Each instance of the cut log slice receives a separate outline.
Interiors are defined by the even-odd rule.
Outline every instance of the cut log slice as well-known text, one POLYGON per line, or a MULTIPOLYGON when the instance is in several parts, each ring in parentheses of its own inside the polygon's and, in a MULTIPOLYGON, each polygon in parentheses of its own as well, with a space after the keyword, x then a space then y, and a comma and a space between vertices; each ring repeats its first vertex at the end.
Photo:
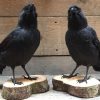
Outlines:
POLYGON ((78 76, 71 78, 62 78, 62 75, 57 75, 59 76, 56 76, 52 79, 53 87, 54 90, 67 92, 67 93, 72 95, 75 96, 85 98, 89 98, 94 97, 98 95, 100 95, 100 81, 94 78, 89 78, 91 79, 87 80, 87 84, 86 82, 79 83, 78 81, 79 79, 83 79, 83 76, 78 76))
POLYGON ((14 85, 11 80, 9 80, 3 84, 2 96, 4 99, 11 100, 20 100, 25 99, 31 96, 32 94, 41 93, 45 92, 49 90, 49 87, 48 82, 46 77, 41 75, 33 75, 30 77, 37 77, 37 79, 35 80, 30 80, 22 78, 17 78, 15 79, 19 82, 21 82, 24 84, 18 85, 16 84, 14 85))

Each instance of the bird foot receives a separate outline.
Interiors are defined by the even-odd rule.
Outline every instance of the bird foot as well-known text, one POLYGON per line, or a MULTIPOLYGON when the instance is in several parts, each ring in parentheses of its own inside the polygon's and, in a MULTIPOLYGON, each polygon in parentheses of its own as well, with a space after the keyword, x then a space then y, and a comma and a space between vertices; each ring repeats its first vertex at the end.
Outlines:
POLYGON ((71 78, 76 76, 80 73, 77 73, 73 75, 71 74, 69 75, 63 74, 62 78, 71 78))
POLYGON ((27 77, 23 75, 24 79, 33 80, 37 80, 37 77, 27 77))
POLYGON ((11 80, 14 84, 15 86, 15 84, 20 85, 24 84, 22 82, 18 82, 15 80, 11 78, 11 80))
POLYGON ((90 77, 78 80, 79 83, 86 82, 87 84, 87 80, 89 80, 91 76, 88 76, 90 77))

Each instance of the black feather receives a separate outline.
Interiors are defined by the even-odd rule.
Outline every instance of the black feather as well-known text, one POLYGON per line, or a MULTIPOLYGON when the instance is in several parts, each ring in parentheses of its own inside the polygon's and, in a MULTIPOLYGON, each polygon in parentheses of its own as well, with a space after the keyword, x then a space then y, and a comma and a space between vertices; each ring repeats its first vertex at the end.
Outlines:
MULTIPOLYGON (((40 43, 40 33, 37 28, 37 15, 35 6, 32 4, 30 4, 28 5, 23 8, 19 17, 19 19, 17 27, 4 39, 0 45, 0 64, 5 66, 9 66, 14 70, 15 67, 21 65, 21 66, 26 64, 31 58, 33 54, 34 54, 40 43)), ((0 68, 1 69, 4 67, 0 68)))
MULTIPOLYGON (((66 41, 67 46, 69 50, 69 52, 72 57, 78 66, 83 65, 89 67, 89 66, 93 66, 93 68, 97 70, 100 68, 100 65, 98 69, 97 69, 97 65, 99 61, 100 63, 100 43, 98 39, 95 31, 92 27, 88 26, 87 20, 82 11, 81 8, 80 8, 76 6, 73 6, 69 8, 68 13, 68 31, 67 31, 65 39, 66 41)), ((86 74, 86 76, 85 79, 87 76, 86 74)))

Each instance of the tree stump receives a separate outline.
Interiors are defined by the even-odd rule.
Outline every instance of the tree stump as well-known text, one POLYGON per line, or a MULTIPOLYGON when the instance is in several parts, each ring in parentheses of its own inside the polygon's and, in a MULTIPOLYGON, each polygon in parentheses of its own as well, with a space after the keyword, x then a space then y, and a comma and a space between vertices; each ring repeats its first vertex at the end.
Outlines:
POLYGON ((21 82, 24 84, 20 85, 15 85, 17 84, 14 85, 11 80, 9 80, 3 84, 2 96, 4 99, 11 100, 20 100, 25 99, 31 96, 32 94, 41 93, 45 92, 49 90, 49 87, 48 82, 46 77, 41 75, 33 75, 30 77, 37 77, 37 79, 35 80, 30 80, 22 78, 16 78, 16 80, 21 82))
POLYGON ((62 75, 57 75, 59 76, 56 76, 52 79, 53 87, 54 90, 67 92, 67 93, 72 95, 75 96, 85 98, 89 98, 94 97, 98 95, 100 95, 100 81, 94 78, 90 78, 88 81, 87 79, 87 83, 85 82, 80 83, 76 80, 83 79, 83 76, 78 76, 71 78, 62 78, 62 75))

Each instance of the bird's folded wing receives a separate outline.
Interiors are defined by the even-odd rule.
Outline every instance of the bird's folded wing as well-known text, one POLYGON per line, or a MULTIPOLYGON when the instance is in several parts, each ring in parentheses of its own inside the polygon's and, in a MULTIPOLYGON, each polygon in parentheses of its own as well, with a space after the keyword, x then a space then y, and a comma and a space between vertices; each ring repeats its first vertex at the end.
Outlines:
POLYGON ((0 52, 7 50, 9 48, 13 45, 16 40, 16 33, 15 35, 16 31, 15 33, 14 31, 10 33, 0 44, 0 52))
POLYGON ((100 43, 96 34, 95 30, 92 28, 90 27, 88 27, 84 29, 79 32, 80 36, 80 41, 87 44, 88 45, 94 45, 100 52, 100 43))

